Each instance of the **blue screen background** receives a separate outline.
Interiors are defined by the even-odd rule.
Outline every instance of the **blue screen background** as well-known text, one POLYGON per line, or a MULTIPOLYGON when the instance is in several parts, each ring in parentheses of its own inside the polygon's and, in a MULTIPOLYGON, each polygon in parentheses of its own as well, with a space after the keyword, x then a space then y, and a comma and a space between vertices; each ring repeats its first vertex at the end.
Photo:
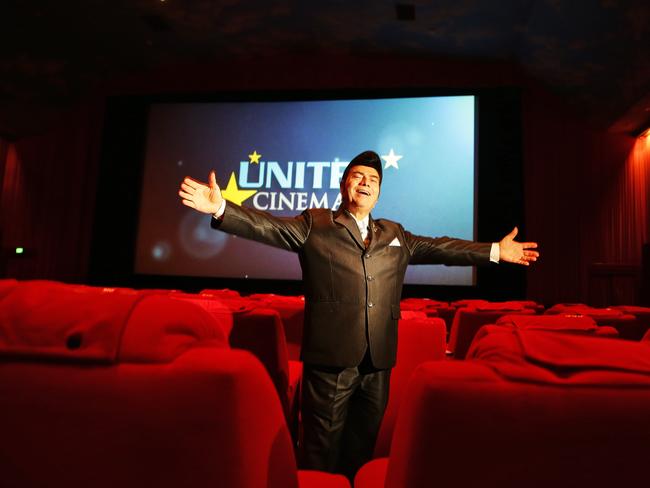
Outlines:
MULTIPOLYGON (((248 166, 248 181, 256 182, 260 171, 267 170, 271 162, 287 171, 289 162, 298 163, 324 162, 323 188, 313 189, 313 169, 305 169, 304 188, 281 188, 276 179, 256 191, 266 193, 245 200, 242 205, 249 206, 270 201, 266 195, 293 192, 315 193, 320 200, 325 192, 330 209, 338 194, 338 188, 330 188, 330 163, 339 162, 341 166, 363 150, 371 149, 383 156, 402 156, 393 167, 384 159, 384 176, 379 201, 372 213, 374 219, 385 218, 399 222, 411 233, 434 237, 444 235, 473 240, 475 235, 475 96, 445 96, 394 99, 219 103, 162 103, 152 105, 149 115, 137 244, 135 272, 145 274, 270 279, 301 279, 298 259, 295 254, 225 234, 210 228, 210 218, 181 205, 177 192, 182 179, 187 176, 206 181, 209 170, 215 169, 220 187, 225 188, 233 173, 241 187, 240 170, 242 163, 248 166), (251 163, 249 157, 254 151, 260 155, 260 164, 251 163)), ((405 282, 413 284, 474 285, 474 268, 419 265, 409 267, 405 282)), ((274 215, 291 216, 299 214, 300 209, 271 210, 274 215)))

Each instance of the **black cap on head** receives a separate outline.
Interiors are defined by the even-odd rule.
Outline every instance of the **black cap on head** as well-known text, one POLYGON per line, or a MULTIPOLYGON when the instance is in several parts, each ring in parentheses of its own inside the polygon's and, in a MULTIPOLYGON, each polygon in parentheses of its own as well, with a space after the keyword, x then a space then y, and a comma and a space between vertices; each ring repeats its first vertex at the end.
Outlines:
POLYGON ((368 150, 361 153, 353 158, 349 163, 344 171, 341 182, 345 182, 349 171, 352 167, 361 165, 373 168, 378 172, 379 178, 379 184, 381 185, 382 180, 383 176, 382 169, 382 163, 380 157, 376 152, 368 150))

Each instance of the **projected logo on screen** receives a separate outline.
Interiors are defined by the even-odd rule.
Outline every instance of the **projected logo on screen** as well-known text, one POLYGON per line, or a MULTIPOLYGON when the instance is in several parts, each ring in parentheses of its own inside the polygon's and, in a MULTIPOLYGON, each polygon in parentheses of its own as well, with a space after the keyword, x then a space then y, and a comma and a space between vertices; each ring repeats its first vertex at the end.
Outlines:
MULTIPOLYGON (((186 177, 203 179, 214 169, 224 197, 235 204, 270 213, 277 217, 290 219, 311 208, 336 211, 343 205, 340 193, 340 181, 349 160, 364 150, 376 150, 381 158, 384 177, 379 200, 373 210, 373 218, 397 221, 410 232, 425 236, 450 235, 471 240, 474 236, 476 125, 474 95, 361 99, 244 101, 224 102, 153 103, 149 108, 143 183, 139 210, 136 271, 141 274, 253 279, 299 280, 302 275, 299 261, 292 252, 213 230, 209 216, 195 212, 181 203, 177 195, 179 181, 186 177)), ((473 282, 472 269, 436 266, 418 266, 408 269, 405 282, 412 283, 469 285, 473 282)))
MULTIPOLYGON (((241 161, 238 175, 233 171, 230 176, 226 188, 222 190, 223 197, 239 205, 248 200, 257 209, 267 211, 302 211, 308 208, 330 208, 335 210, 342 204, 339 189, 340 180, 349 161, 341 161, 337 158, 333 161, 289 161, 282 163, 275 161, 262 161, 256 150, 249 157, 249 161, 241 161)), ((395 154, 392 148, 388 154, 381 156, 385 163, 384 169, 392 168, 399 169, 398 161, 404 156, 395 154)))

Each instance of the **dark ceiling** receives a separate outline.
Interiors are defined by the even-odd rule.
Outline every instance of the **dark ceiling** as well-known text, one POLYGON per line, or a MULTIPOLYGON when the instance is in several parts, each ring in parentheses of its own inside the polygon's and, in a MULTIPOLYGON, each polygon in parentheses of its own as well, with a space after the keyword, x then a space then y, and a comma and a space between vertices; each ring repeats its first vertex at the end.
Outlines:
POLYGON ((2 4, 0 38, 0 134, 20 136, 41 129, 46 118, 68 108, 104 80, 184 62, 212 62, 224 56, 261 56, 295 54, 412 55, 460 59, 510 62, 520 67, 521 71, 572 102, 602 127, 627 132, 639 129, 650 121, 650 2, 646 0, 405 0, 398 2, 391 0, 223 0, 85 0, 81 2, 6 0, 2 4))

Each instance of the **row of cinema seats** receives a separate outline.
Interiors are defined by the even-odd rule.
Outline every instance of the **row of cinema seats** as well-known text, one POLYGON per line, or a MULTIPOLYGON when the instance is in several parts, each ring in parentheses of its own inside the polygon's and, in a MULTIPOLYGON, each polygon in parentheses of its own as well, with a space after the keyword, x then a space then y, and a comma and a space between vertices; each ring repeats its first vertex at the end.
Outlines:
MULTIPOLYGON (((110 471, 92 484, 107 487, 132 472, 128 484, 159 483, 170 486, 181 479, 178 470, 192 470, 185 481, 219 479, 219 486, 294 486, 295 468, 294 443, 286 433, 297 436, 297 391, 302 363, 288 358, 282 318, 297 320, 299 298, 266 296, 241 297, 228 290, 211 290, 198 294, 116 288, 99 288, 42 281, 22 282, 0 280, 0 394, 8 400, 0 429, 6 436, 0 452, 0 469, 10 486, 57 486, 87 484, 101 472, 110 471), (223 466, 204 467, 214 456, 223 460, 223 466), (204 396, 214 381, 220 385, 212 396, 204 396), (230 453, 232 442, 241 449, 230 453), (220 410, 214 418, 210 415, 215 408, 220 410), (246 349, 251 355, 234 349, 246 349), (36 440, 39 448, 30 447, 36 440)), ((376 447, 376 457, 388 454, 401 394, 412 372, 421 362, 445 359, 446 326, 441 319, 421 316, 400 320, 398 364, 391 376, 391 395, 376 447)), ((301 486, 345 486, 346 479, 307 471, 296 472, 301 486)))
MULTIPOLYGON (((198 294, 174 293, 170 295, 173 299, 186 301, 198 305, 209 313, 225 326, 229 344, 232 348, 243 349, 252 353, 262 362, 274 385, 284 412, 295 437, 297 428, 298 389, 302 373, 302 364, 297 357, 290 359, 284 325, 286 321, 278 310, 261 301, 236 295, 232 290, 209 290, 198 294)), ((299 310, 304 309, 304 302, 299 310)))
POLYGON ((423 313, 429 317, 440 317, 444 319, 449 331, 447 349, 449 356, 459 360, 464 358, 478 330, 484 325, 493 323, 505 314, 530 315, 557 315, 563 317, 590 317, 600 328, 593 333, 612 337, 618 336, 623 339, 639 341, 650 328, 650 308, 635 306, 617 306, 605 308, 596 308, 581 304, 559 304, 547 309, 533 301, 490 302, 485 300, 461 300, 449 303, 424 298, 411 298, 401 301, 402 314, 423 313))
POLYGON ((10 487, 65 487, 218 486, 239 488, 276 487, 349 487, 345 477, 313 471, 299 471, 296 466, 293 445, 277 390, 259 360, 250 352, 231 348, 227 338, 239 327, 237 317, 216 309, 212 312, 175 294, 123 289, 105 289, 46 282, 19 282, 6 279, 0 282, 0 485, 10 487))
POLYGON ((482 326, 463 361, 441 361, 422 364, 414 371, 402 400, 389 455, 369 462, 356 475, 354 488, 415 488, 437 486, 525 487, 540 488, 638 486, 647 483, 647 462, 650 450, 650 340, 628 341, 587 334, 598 328, 592 318, 553 316, 506 316, 498 324, 482 326))
MULTIPOLYGON (((252 389, 236 398, 253 412, 266 412, 266 403, 273 403, 288 421, 292 436, 298 436, 297 397, 301 366, 298 362, 304 303, 301 297, 285 297, 273 295, 255 295, 243 297, 231 290, 206 290, 200 294, 170 293, 165 290, 138 291, 125 289, 104 289, 43 282, 20 283, 22 296, 29 296, 33 305, 38 294, 49 287, 58 289, 58 293, 69 293, 74 289, 78 300, 87 304, 77 318, 103 310, 90 297, 95 295, 103 297, 137 297, 166 302, 167 306, 156 306, 157 319, 167 316, 166 307, 185 307, 192 305, 202 311, 202 318, 209 317, 223 333, 226 348, 246 349, 254 354, 264 365, 266 381, 275 387, 270 396, 261 389, 259 395, 252 389)), ((388 405, 375 450, 375 458, 385 458, 391 451, 391 439, 407 384, 413 371, 423 362, 445 360, 446 326, 438 311, 443 308, 468 312, 485 313, 499 312, 498 316, 512 312, 519 314, 523 308, 539 312, 539 307, 529 302, 509 302, 496 304, 487 302, 466 301, 449 304, 418 299, 403 301, 403 317, 400 321, 398 344, 398 360, 391 376, 391 392, 388 405)), ((617 330, 597 325, 593 320, 586 317, 574 317, 577 313, 543 316, 524 313, 528 315, 511 315, 495 320, 493 315, 489 322, 482 316, 481 324, 496 322, 519 329, 559 329, 573 333, 603 335, 615 335, 617 330)), ((192 337, 190 348, 206 347, 205 338, 194 330, 198 321, 190 324, 172 326, 164 321, 157 325, 160 335, 152 340, 146 335, 142 335, 139 347, 155 351, 159 340, 164 348, 187 335, 192 337)), ((275 476, 268 465, 289 466, 282 472, 295 472, 295 463, 291 452, 283 447, 281 458, 277 458, 274 450, 259 450, 257 456, 269 456, 261 463, 252 464, 268 471, 267 486, 286 486, 272 483, 270 476, 275 476), (289 460, 285 455, 288 451, 291 455, 289 460)), ((323 486, 339 486, 344 480, 316 473, 300 472, 301 486, 311 486, 319 480, 325 480, 323 486)), ((226 432, 228 438, 243 440, 254 437, 254 422, 250 426, 252 430, 242 429, 237 423, 242 421, 251 422, 246 416, 235 416, 231 427, 238 432, 226 432)), ((458 318, 473 315, 455 313, 451 318, 453 335, 455 326, 457 336, 463 337, 462 330, 478 331, 477 323, 458 318), (463 328, 466 323, 472 324, 470 328, 463 328)), ((0 310, 16 307, 16 295, 8 303, 3 297, 3 289, 14 289, 20 284, 7 280, 0 283, 0 310)), ((204 356, 227 362, 231 360, 221 349, 209 344, 210 350, 204 356)), ((229 483, 220 486, 257 486, 249 479, 236 479, 234 474, 229 483)), ((47 313, 36 337, 43 339, 43 327, 54 322, 57 313, 47 313)), ((25 330, 25 322, 7 322, 0 316, 4 328, 25 330)), ((145 330, 140 322, 129 321, 129 329, 133 333, 123 338, 136 337, 135 331, 145 330)), ((73 348, 65 350, 76 352, 65 360, 78 361, 85 347, 73 348)), ((79 363, 73 370, 83 376, 86 369, 95 367, 79 363)), ((43 306, 59 295, 40 296, 43 306)), ((199 416, 195 420, 195 428, 210 418, 199 416)), ((178 361, 173 354, 165 360, 175 363, 185 357, 179 354, 178 361)), ((128 434, 119 430, 115 433, 126 441, 128 434)), ((141 468, 143 478, 150 466, 144 463, 141 468)), ((188 398, 188 404, 199 399, 198 393, 188 398)), ((110 458, 96 461, 95 468, 110 460, 110 458)), ((4 352, 3 356, 12 356, 17 350, 14 343, 13 353, 4 352)), ((160 422, 159 427, 168 431, 170 426, 160 422)), ((198 443, 205 457, 206 446, 198 443)), ((112 391, 117 386, 108 384, 107 388, 112 391)), ((34 354, 27 351, 26 358, 31 358, 34 354)), ((48 358, 58 364, 60 358, 48 358)), ((58 331, 58 340, 63 340, 63 335, 58 331)), ((42 425, 42 432, 47 432, 47 425, 42 425)), ((278 422, 272 415, 269 421, 278 422)), ((175 430, 173 435, 184 435, 175 430)), ((146 371, 156 371, 148 367, 146 371)), ((63 307, 72 310, 76 307, 63 307)))

